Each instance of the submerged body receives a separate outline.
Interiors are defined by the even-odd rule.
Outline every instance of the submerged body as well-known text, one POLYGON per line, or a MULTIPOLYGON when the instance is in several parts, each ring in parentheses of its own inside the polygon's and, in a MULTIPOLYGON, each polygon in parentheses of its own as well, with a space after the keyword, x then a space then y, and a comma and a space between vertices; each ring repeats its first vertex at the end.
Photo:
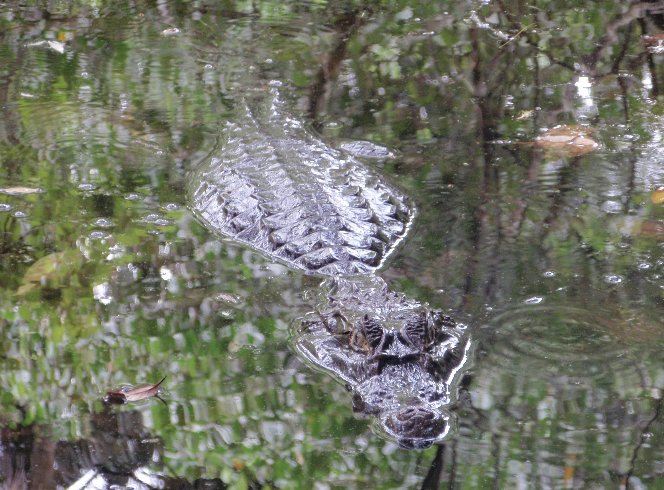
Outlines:
POLYGON ((353 396, 354 411, 374 416, 379 431, 406 447, 427 447, 447 435, 450 415, 444 411, 451 401, 451 387, 459 370, 465 364, 468 341, 452 319, 389 289, 383 280, 373 274, 406 236, 415 213, 409 199, 350 152, 357 153, 368 147, 371 159, 381 154, 376 145, 344 145, 344 152, 330 147, 285 110, 276 88, 271 88, 269 96, 242 104, 237 120, 227 123, 220 146, 192 173, 190 194, 194 213, 215 231, 307 273, 331 277, 321 287, 316 311, 294 322, 293 345, 302 358, 344 382, 353 396))
POLYGON ((239 107, 237 120, 227 122, 220 147, 194 171, 191 181, 193 185, 191 196, 194 212, 215 231, 244 243, 301 270, 332 276, 370 273, 382 265, 400 239, 405 235, 413 216, 413 211, 404 195, 381 180, 379 176, 350 155, 329 147, 284 110, 282 102, 275 90, 267 101, 258 102, 255 108, 246 105, 239 107))

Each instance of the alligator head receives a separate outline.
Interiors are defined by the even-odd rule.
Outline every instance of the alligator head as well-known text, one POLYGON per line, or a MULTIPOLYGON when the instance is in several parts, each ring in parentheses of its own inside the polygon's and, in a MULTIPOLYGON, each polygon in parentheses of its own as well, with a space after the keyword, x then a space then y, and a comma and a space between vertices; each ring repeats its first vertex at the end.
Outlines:
POLYGON ((443 439, 449 431, 451 415, 447 411, 452 401, 456 375, 466 362, 468 341, 463 332, 451 318, 390 290, 380 278, 355 277, 348 279, 326 280, 318 309, 294 323, 293 338, 295 349, 310 363, 332 374, 343 383, 352 395, 352 405, 355 412, 374 417, 376 430, 404 447, 411 448, 424 448, 443 439))

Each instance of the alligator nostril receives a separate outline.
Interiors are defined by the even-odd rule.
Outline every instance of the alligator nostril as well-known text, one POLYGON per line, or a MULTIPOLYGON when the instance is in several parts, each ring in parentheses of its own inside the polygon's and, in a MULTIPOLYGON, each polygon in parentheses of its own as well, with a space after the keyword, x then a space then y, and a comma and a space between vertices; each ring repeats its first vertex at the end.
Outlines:
POLYGON ((448 424, 446 418, 441 414, 429 408, 422 406, 409 406, 401 409, 386 416, 383 422, 389 430, 401 439, 417 439, 423 442, 427 440, 432 441, 444 436, 448 428, 448 424))

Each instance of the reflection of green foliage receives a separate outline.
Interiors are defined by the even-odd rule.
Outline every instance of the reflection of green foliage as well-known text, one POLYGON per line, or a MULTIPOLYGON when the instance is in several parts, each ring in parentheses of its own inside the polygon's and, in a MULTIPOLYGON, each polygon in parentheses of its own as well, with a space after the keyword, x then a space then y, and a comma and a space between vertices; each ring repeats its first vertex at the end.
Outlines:
MULTIPOLYGON (((568 94, 578 73, 563 66, 588 61, 612 20, 626 9, 619 1, 584 5, 547 0, 507 16, 492 3, 391 1, 359 2, 226 2, 202 5, 180 2, 160 3, 182 34, 163 38, 164 13, 150 2, 31 2, 40 8, 57 10, 42 30, 22 22, 23 10, 0 18, 0 31, 18 36, 0 38, 0 69, 15 98, 1 101, 0 185, 43 186, 45 194, 0 197, 13 210, 0 213, 0 369, 2 421, 53 424, 60 437, 74 439, 85 435, 80 416, 94 409, 102 392, 124 382, 145 383, 166 375, 167 407, 157 402, 140 405, 152 432, 165 440, 167 471, 190 478, 216 475, 242 489, 255 477, 278 488, 308 488, 316 484, 378 488, 414 487, 414 475, 424 476, 435 450, 405 453, 371 435, 366 421, 354 418, 345 388, 293 361, 287 347, 286 328, 301 305, 290 306, 279 292, 301 293, 297 274, 266 279, 264 262, 240 248, 218 243, 186 213, 183 187, 189 168, 211 151, 224 118, 233 117, 233 98, 262 89, 270 78, 284 79, 293 99, 306 94, 324 60, 338 41, 335 20, 355 8, 363 14, 362 26, 350 36, 339 75, 328 87, 324 121, 339 122, 338 136, 367 138, 403 149, 404 158, 380 167, 413 195, 420 208, 419 222, 391 270, 397 288, 420 300, 477 310, 509 306, 530 295, 557 295, 595 307, 639 312, 657 318, 661 308, 661 238, 637 234, 641 223, 663 219, 663 208, 647 204, 650 184, 622 173, 634 161, 646 171, 652 163, 641 155, 661 129, 659 104, 649 105, 637 84, 624 93, 621 83, 640 81, 643 50, 638 19, 616 31, 616 40, 594 63, 598 73, 608 73, 622 47, 626 56, 618 74, 595 81, 597 113, 582 121, 596 126, 601 152, 555 163, 539 156, 529 143, 543 126, 578 123, 580 103, 568 94), (63 18, 74 36, 64 55, 25 44, 57 33, 63 18), (600 209, 604 193, 617 180, 624 192, 625 212, 609 216, 600 209), (507 45, 489 30, 473 29, 467 13, 474 9, 496 29, 515 35, 520 27, 534 25, 507 45), (625 277, 624 289, 612 288, 602 279, 607 272, 625 277), (238 306, 218 299, 219 292, 240 298, 238 306), (641 138, 634 145, 621 139, 626 131, 641 138), (544 270, 555 270, 555 279, 543 280, 544 270)), ((606 472, 618 463, 624 475, 645 418, 653 409, 652 391, 661 389, 661 368, 628 333, 620 338, 649 386, 626 371, 608 379, 577 386, 522 358, 519 377, 491 357, 492 344, 483 345, 488 357, 477 360, 471 392, 486 405, 477 427, 468 425, 448 446, 459 448, 455 469, 461 488, 514 487, 513 469, 534 487, 550 467, 561 472, 570 457, 589 485, 608 486, 606 472), (633 406, 644 420, 610 420, 621 404, 633 406)), ((648 485, 654 482, 663 442, 657 436, 640 454, 635 468, 648 485)), ((552 320, 551 335, 565 332, 552 320)))

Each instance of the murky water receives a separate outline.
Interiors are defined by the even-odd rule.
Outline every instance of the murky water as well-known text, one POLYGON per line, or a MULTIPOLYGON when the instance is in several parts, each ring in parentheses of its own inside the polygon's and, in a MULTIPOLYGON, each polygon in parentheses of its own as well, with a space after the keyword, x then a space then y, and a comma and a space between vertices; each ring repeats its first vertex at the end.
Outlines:
POLYGON ((204 488, 380 488, 660 488, 664 470, 662 391, 664 384, 664 193, 662 100, 664 4, 600 1, 580 7, 562 2, 378 2, 367 8, 363 2, 166 2, 0 3, 0 422, 0 477, 5 488, 204 488), (398 154, 397 160, 370 163, 418 203, 418 219, 394 259, 379 273, 396 290, 446 310, 469 328, 473 364, 459 381, 455 425, 444 443, 422 451, 405 450, 371 430, 370 421, 353 415, 350 394, 330 377, 302 363, 289 345, 289 324, 312 307, 309 292, 318 282, 207 230, 191 214, 185 190, 192 168, 213 150, 224 124, 235 116, 238 97, 263 91, 271 80, 280 80, 293 113, 332 144, 359 139, 387 146, 398 154), (154 399, 109 409, 100 402, 107 389, 157 381, 165 375, 164 404, 154 399))

